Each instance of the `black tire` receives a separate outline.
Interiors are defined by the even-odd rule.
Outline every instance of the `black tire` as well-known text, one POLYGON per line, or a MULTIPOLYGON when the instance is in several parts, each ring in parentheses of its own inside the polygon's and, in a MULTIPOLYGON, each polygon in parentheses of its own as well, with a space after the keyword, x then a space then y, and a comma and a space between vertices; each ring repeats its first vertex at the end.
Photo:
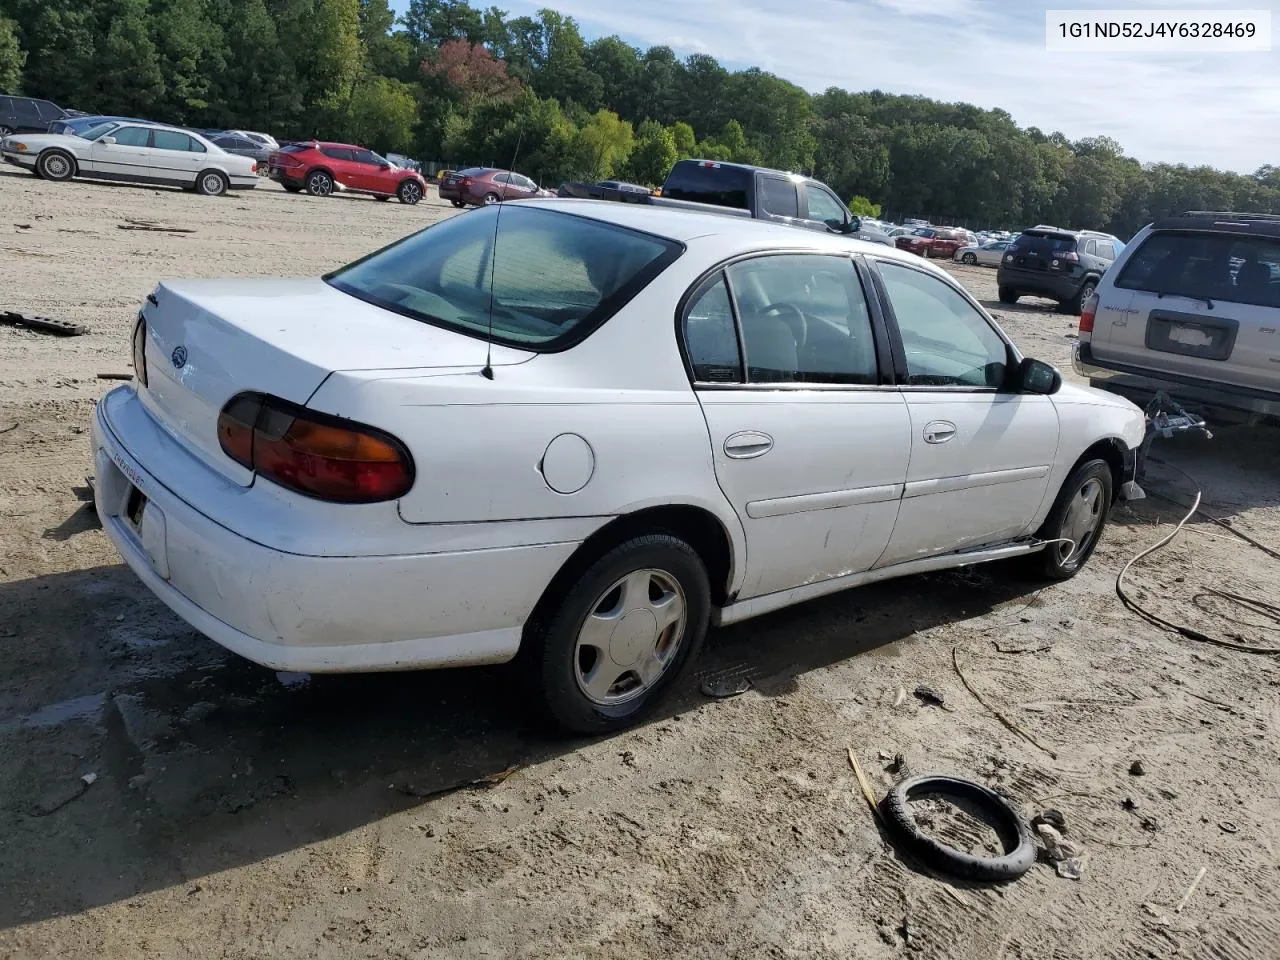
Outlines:
POLYGON ((1078 316, 1081 312, 1084 301, 1093 293, 1097 285, 1094 279, 1090 278, 1085 280, 1074 298, 1064 303, 1060 304, 1059 309, 1062 313, 1078 316))
POLYGON ((0 137, 7 136, 11 135, 14 132, 12 128, 4 125, 0 125, 0 137))
POLYGON ((195 183, 195 189, 197 193, 207 196, 220 196, 226 193, 230 187, 228 177, 219 171, 213 170, 206 170, 198 174, 195 183))
POLYGON ((527 626, 521 652, 525 667, 525 681, 532 685, 530 692, 546 718, 566 732, 589 735, 604 734, 634 724, 655 707, 696 657, 705 638, 711 606, 709 580, 702 560, 689 544, 670 534, 656 533, 630 539, 604 554, 571 580, 563 595, 551 603, 542 623, 532 622, 527 626), (590 699, 579 684, 578 636, 587 618, 608 595, 609 588, 628 574, 644 570, 658 570, 676 581, 684 595, 685 623, 670 663, 647 689, 625 702, 606 705, 590 699))
POLYGON ((333 193, 334 183, 332 176, 321 169, 308 174, 305 183, 305 190, 309 195, 317 197, 328 197, 333 193))
POLYGON ((411 179, 406 179, 400 183, 397 189, 397 197, 402 204, 411 205, 415 205, 423 198, 424 192, 420 184, 411 179))
POLYGON ((49 149, 41 153, 37 159, 35 167, 35 172, 44 179, 57 182, 69 180, 75 175, 77 168, 75 159, 67 152, 57 149, 49 149))
POLYGON ((379 194, 373 195, 373 199, 384 202, 390 200, 392 196, 379 194))
POLYGON ((495 204, 501 202, 501 197, 495 192, 490 191, 483 196, 482 201, 485 205, 495 204))
POLYGON ((301 185, 286 183, 281 184, 285 191, 295 194, 301 192, 303 188, 301 185))
POLYGON ((1013 304, 1017 303, 1020 295, 1017 291, 1010 287, 1005 286, 1001 286, 998 291, 998 297, 1001 302, 1007 304, 1013 304))
POLYGON ((961 262, 967 265, 976 265, 977 262, 976 255, 972 253, 964 253, 961 258, 961 262))
POLYGON ((962 779, 940 776, 921 776, 906 780, 894 787, 880 803, 887 828, 904 847, 926 866, 955 877, 973 881, 994 882, 1010 881, 1024 874, 1034 865, 1037 855, 1036 846, 1029 827, 1006 800, 985 786, 962 779), (909 804, 910 799, 924 795, 938 795, 971 801, 987 811, 1006 851, 1002 856, 991 858, 974 856, 946 845, 923 833, 916 822, 909 804))
POLYGON ((1114 478, 1110 465, 1103 459, 1091 459, 1078 465, 1067 478, 1044 523, 1036 535, 1040 540, 1055 540, 1067 534, 1068 516, 1076 497, 1084 496, 1087 486, 1094 481, 1100 487, 1096 528, 1092 529, 1083 549, 1065 544, 1052 544, 1040 552, 1027 557, 1029 571, 1038 577, 1054 581, 1070 579, 1082 569, 1094 551, 1106 527, 1114 495, 1114 478))
POLYGON ((461 200, 455 199, 450 201, 455 208, 462 208, 467 205, 461 200))

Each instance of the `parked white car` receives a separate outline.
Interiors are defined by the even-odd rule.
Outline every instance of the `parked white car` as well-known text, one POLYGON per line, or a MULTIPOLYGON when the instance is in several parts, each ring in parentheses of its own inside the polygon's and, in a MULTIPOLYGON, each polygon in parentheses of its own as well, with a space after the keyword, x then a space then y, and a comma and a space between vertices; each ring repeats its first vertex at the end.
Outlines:
POLYGON ((134 332, 135 381, 106 394, 93 417, 97 512, 121 556, 155 594, 202 633, 249 659, 283 671, 369 671, 495 663, 518 656, 547 713, 572 731, 603 731, 634 721, 694 659, 709 623, 729 624, 839 590, 901 575, 1024 555, 1047 578, 1072 577, 1093 553, 1115 498, 1138 492, 1132 482, 1145 419, 1128 400, 1064 383, 1052 366, 1022 357, 983 309, 940 269, 896 249, 787 227, 640 205, 578 200, 531 200, 448 219, 322 278, 163 281, 146 300, 134 332))
POLYGON ((258 185, 257 164, 253 159, 230 154, 203 137, 188 130, 147 123, 110 121, 77 135, 49 134, 19 134, 0 140, 0 154, 6 162, 22 166, 50 181, 66 181, 74 177, 183 187, 208 195, 221 195, 229 189, 252 189, 258 185))
POLYGON ((992 240, 977 244, 972 244, 959 248, 955 253, 953 259, 966 264, 975 265, 999 266, 1004 253, 1010 245, 1010 241, 998 240, 992 240))

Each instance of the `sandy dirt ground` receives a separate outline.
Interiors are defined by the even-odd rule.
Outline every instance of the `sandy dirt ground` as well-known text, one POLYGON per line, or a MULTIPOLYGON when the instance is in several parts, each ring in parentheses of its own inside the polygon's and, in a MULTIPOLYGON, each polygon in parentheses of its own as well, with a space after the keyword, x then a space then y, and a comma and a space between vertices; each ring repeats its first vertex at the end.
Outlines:
MULTIPOLYGON (((0 957, 927 958, 1280 958, 1280 663, 1163 633, 1123 610, 1114 593, 1114 576, 1128 558, 1169 531, 1184 510, 1156 497, 1119 509, 1090 567, 1070 583, 1040 589, 995 566, 913 578, 854 591, 713 633, 696 671, 746 673, 755 687, 735 700, 707 700, 692 677, 667 709, 637 730, 595 741, 550 740, 529 723, 508 668, 358 677, 280 676, 229 655, 178 621, 123 568, 83 501, 91 461, 86 430, 95 401, 114 385, 97 375, 130 371, 128 333, 140 302, 162 277, 319 274, 452 212, 433 196, 416 208, 351 196, 320 200, 288 195, 274 186, 217 200, 170 191, 79 183, 49 184, 9 168, 0 172, 0 307, 85 322, 93 333, 71 340, 0 327, 0 957), (881 793, 896 780, 885 759, 903 753, 907 772, 964 775, 1005 791, 1027 816, 1056 807, 1086 855, 1081 879, 1063 879, 1046 863, 1003 889, 945 882, 905 863, 878 831, 848 767, 851 746, 881 793), (1043 746, 1015 735, 966 690, 953 665, 953 649, 972 688, 1043 746), (195 230, 181 235, 118 229, 129 217, 195 230), (923 683, 944 694, 947 710, 911 695, 923 683)), ((1209 588, 1280 597, 1280 562, 1198 517, 1171 546, 1134 570, 1135 590, 1154 609, 1215 636, 1280 646, 1276 625, 1209 593, 1209 588)), ((1280 438, 1273 427, 1233 428, 1160 446, 1147 489, 1186 503, 1201 483, 1208 510, 1261 541, 1280 547, 1280 438)), ((1067 368, 1074 321, 1030 300, 1023 307, 993 310, 1026 352, 1067 368)), ((935 830, 977 850, 990 842, 971 820, 939 814, 935 830)), ((988 305, 995 299, 994 270, 956 267, 955 274, 988 305)))

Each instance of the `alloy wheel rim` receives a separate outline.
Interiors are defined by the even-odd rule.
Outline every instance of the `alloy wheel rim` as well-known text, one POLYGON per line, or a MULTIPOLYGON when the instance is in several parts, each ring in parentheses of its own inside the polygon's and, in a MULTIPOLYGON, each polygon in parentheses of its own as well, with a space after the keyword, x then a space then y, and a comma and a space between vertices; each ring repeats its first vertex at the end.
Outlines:
POLYGON ((1064 567, 1073 567, 1079 564, 1082 557, 1092 544, 1100 526, 1103 509, 1103 486, 1097 478, 1089 478, 1073 495, 1063 520, 1060 536, 1069 541, 1056 544, 1059 561, 1064 567))
POLYGON ((62 177, 68 172, 69 166, 65 158, 58 155, 52 155, 44 159, 44 169, 47 174, 55 178, 62 177))
POLYGON ((204 188, 207 193, 214 194, 220 193, 222 188, 221 178, 215 175, 209 175, 204 178, 204 188))
POLYGON ((316 194, 323 196, 328 195, 331 191, 331 184, 327 177, 318 176, 313 178, 312 183, 312 188, 316 194))
POLYGON ((574 675, 580 690, 591 702, 604 706, 614 706, 635 700, 653 687, 666 673, 675 659, 683 642, 687 620, 687 603, 683 589, 674 576, 663 570, 649 568, 631 572, 620 578, 598 596, 579 628, 574 651, 574 675))
POLYGON ((409 183, 403 188, 406 199, 412 202, 417 202, 421 197, 421 193, 420 188, 415 184, 409 183))

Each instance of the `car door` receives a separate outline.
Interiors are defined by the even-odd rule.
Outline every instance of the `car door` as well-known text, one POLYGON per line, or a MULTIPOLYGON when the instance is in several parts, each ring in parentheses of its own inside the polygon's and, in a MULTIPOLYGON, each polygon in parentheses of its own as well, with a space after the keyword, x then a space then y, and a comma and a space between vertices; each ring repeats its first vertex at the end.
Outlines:
POLYGON ((881 566, 1024 536, 1046 496, 1049 475, 1056 456, 1059 433, 1057 412, 1049 396, 1020 394, 1007 389, 1017 354, 975 303, 954 284, 922 266, 881 259, 874 262, 889 314, 895 366, 910 419, 910 458, 902 503, 889 546, 880 560, 881 566))
POLYGON ((511 191, 509 198, 521 199, 536 197, 538 190, 536 183, 526 176, 515 173, 510 173, 510 185, 511 191))
POLYGON ((351 148, 323 147, 320 152, 330 161, 327 165, 333 175, 335 181, 347 187, 353 187, 357 181, 355 165, 353 161, 354 152, 351 148))
POLYGON ((122 124, 112 129, 93 142, 87 153, 87 163, 81 163, 82 170, 105 178, 135 182, 147 182, 151 177, 151 128, 122 124))
POLYGON ((743 599, 870 569, 889 541, 904 484, 910 447, 910 418, 903 395, 886 382, 889 346, 849 255, 772 254, 739 260, 701 282, 689 298, 680 325, 689 370, 708 428, 716 479, 744 525, 747 549, 743 599))
POLYGON ((817 182, 806 181, 803 186, 805 209, 803 215, 804 226, 829 232, 840 232, 833 229, 832 223, 847 224, 851 221, 851 215, 847 207, 829 190, 817 182))
POLYGON ((383 171, 380 165, 383 161, 371 151, 364 149, 352 150, 352 181, 350 185, 353 189, 379 193, 392 193, 395 187, 386 183, 388 171, 383 171))
POLYGON ((152 134, 151 171, 152 179, 161 183, 184 186, 194 186, 197 174, 207 165, 207 150, 204 145, 181 131, 161 129, 155 129, 152 134))

